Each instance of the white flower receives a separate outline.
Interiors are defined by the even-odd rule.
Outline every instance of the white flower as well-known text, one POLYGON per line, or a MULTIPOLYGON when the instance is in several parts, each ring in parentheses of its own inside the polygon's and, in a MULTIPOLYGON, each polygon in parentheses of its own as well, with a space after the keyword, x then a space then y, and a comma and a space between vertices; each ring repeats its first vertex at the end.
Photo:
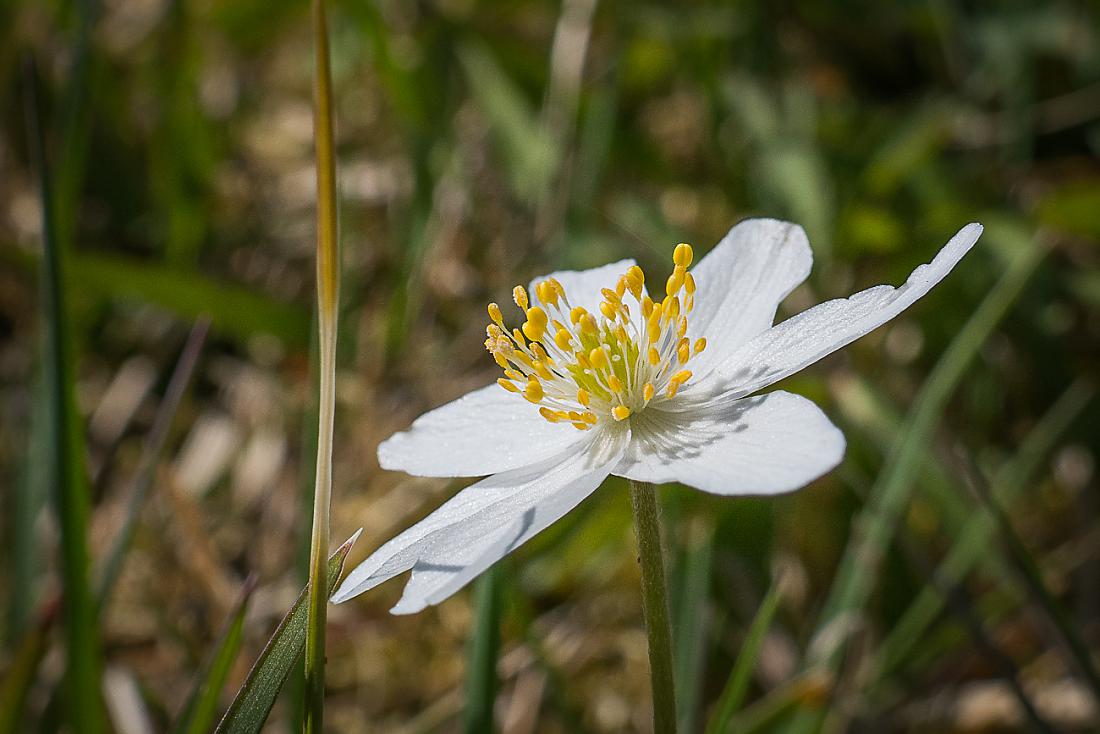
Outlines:
POLYGON ((971 223, 958 232, 930 263, 916 268, 902 287, 878 286, 814 307, 773 326, 777 305, 811 272, 812 254, 803 229, 796 225, 766 218, 741 222, 691 271, 692 248, 679 244, 663 300, 650 300, 641 269, 629 260, 586 271, 556 273, 532 285, 533 302, 518 285, 513 296, 525 317, 522 329, 508 330, 497 304, 490 304, 486 346, 506 374, 497 382, 428 413, 378 447, 381 467, 427 477, 489 476, 463 490, 430 515, 379 548, 347 577, 332 599, 343 602, 411 568, 412 574, 393 613, 415 613, 450 596, 487 568, 575 507, 612 474, 643 482, 677 482, 720 495, 769 495, 798 489, 836 466, 844 455, 844 436, 810 400, 785 392, 756 393, 855 340, 902 312, 944 278, 981 235, 982 226, 971 223))

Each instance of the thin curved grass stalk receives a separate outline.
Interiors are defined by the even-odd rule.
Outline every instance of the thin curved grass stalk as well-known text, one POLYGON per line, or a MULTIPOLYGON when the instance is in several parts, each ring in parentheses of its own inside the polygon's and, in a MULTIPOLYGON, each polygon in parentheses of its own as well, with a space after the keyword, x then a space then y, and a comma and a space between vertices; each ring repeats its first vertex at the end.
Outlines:
POLYGON ((335 365, 340 273, 339 263, 331 79, 326 15, 323 0, 314 0, 312 4, 315 62, 314 123, 317 183, 317 283, 320 365, 320 385, 317 454, 310 570, 310 586, 305 660, 306 698, 304 729, 307 733, 323 731, 325 632, 328 597, 326 585, 322 581, 326 576, 326 562, 329 540, 329 523, 332 476, 332 452, 335 403, 335 365))

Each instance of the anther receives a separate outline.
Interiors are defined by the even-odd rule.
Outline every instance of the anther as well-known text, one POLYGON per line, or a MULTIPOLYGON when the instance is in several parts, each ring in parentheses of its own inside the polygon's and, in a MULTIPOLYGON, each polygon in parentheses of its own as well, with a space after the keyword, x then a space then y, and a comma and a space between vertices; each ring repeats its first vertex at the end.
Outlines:
POLYGON ((611 375, 608 379, 608 385, 612 391, 617 393, 621 393, 623 389, 622 383, 617 376, 611 375))
POLYGON ((599 347, 592 349, 588 356, 590 363, 595 369, 600 370, 606 369, 609 363, 607 352, 606 352, 604 347, 599 347))
POLYGON ((540 382, 536 377, 531 376, 524 390, 524 396, 529 402, 538 404, 544 397, 544 391, 540 382))
POLYGON ((561 350, 565 351, 570 348, 572 341, 572 335, 564 328, 559 328, 554 338, 555 343, 561 350))
POLYGON ((578 390, 577 395, 577 399, 580 404, 585 407, 589 406, 591 402, 591 398, 588 392, 582 388, 578 390))
POLYGON ((570 317, 570 321, 573 325, 577 325, 581 319, 588 312, 582 307, 578 306, 571 309, 569 316, 570 317))
POLYGON ((558 411, 552 410, 546 407, 540 407, 539 412, 546 420, 552 423, 559 423, 562 419, 558 411))
POLYGON ((644 386, 643 391, 643 397, 645 402, 647 403, 653 399, 655 392, 655 387, 651 382, 647 382, 644 386))
POLYGON ((660 361, 660 354, 655 347, 650 347, 647 355, 649 363, 653 366, 656 366, 660 361))
POLYGON ((666 295, 672 296, 679 292, 685 281, 685 271, 683 267, 677 265, 672 273, 666 281, 666 295))
POLYGON ((516 393, 520 392, 519 388, 514 384, 508 380, 502 378, 498 378, 496 383, 506 390, 510 392, 516 393))
POLYGON ((499 327, 503 326, 503 316, 501 311, 499 305, 494 302, 488 304, 487 310, 492 321, 499 327))
POLYGON ((681 243, 674 249, 673 258, 675 265, 685 268, 689 266, 693 259, 693 249, 688 243, 681 243))
POLYGON ((707 344, 706 338, 698 338, 695 343, 693 350, 695 354, 699 354, 706 348, 707 344))
POLYGON ((631 415, 631 411, 627 406, 619 405, 613 408, 611 412, 613 417, 617 421, 623 421, 631 415))
POLYGON ((513 299, 517 306, 526 312, 529 306, 529 302, 527 293, 523 287, 518 285, 513 288, 513 299))

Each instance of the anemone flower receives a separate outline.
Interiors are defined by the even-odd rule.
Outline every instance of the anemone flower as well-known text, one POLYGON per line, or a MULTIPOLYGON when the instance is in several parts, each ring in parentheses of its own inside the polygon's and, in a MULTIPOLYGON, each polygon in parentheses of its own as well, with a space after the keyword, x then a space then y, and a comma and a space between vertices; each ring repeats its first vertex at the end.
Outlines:
POLYGON ((644 272, 630 259, 590 270, 557 272, 512 293, 525 319, 520 328, 508 329, 499 305, 489 304, 486 347, 504 373, 498 381, 424 415, 378 447, 381 467, 427 477, 487 477, 463 490, 418 523, 380 547, 348 576, 332 599, 343 602, 405 571, 413 571, 393 614, 414 613, 448 598, 486 569, 578 505, 611 474, 644 483, 678 482, 717 495, 772 495, 798 489, 835 467, 843 457, 845 438, 814 403, 790 392, 764 389, 837 350, 901 313, 943 279, 978 239, 983 227, 971 223, 959 231, 928 264, 917 267, 901 287, 882 285, 818 305, 773 326, 778 305, 810 272, 813 256, 802 227, 768 218, 742 221, 692 269, 692 247, 680 243, 673 253, 674 268, 657 297, 647 290, 644 272))

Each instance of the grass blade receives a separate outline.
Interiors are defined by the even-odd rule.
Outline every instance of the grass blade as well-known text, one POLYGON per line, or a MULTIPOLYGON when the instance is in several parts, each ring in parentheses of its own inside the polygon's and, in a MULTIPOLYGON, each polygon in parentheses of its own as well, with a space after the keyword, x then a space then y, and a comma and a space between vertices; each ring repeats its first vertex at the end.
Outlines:
MULTIPOLYGON (((283 684, 300 658, 305 646, 307 618, 307 596, 310 588, 307 584, 290 610, 277 627, 250 671, 245 681, 215 731, 221 734, 254 734, 262 728, 283 684)), ((327 569, 328 596, 332 593, 341 574, 346 557, 359 535, 359 530, 328 558, 327 569)))
POLYGON ((146 437, 140 462, 129 489, 130 496, 124 521, 115 538, 100 576, 97 598, 97 612, 101 613, 108 603, 115 584, 121 572, 126 553, 129 549, 140 513, 151 487, 155 468, 163 451, 172 422, 191 380, 209 328, 209 322, 203 319, 193 326, 171 377, 149 433, 146 437))
MULTIPOLYGON (((870 596, 880 563, 890 543, 899 518, 907 504, 919 464, 948 401, 981 347, 1022 291, 1045 254, 1045 249, 1034 244, 1030 237, 1016 227, 989 227, 990 239, 1001 239, 1011 247, 1011 259, 1000 279, 956 336, 933 370, 917 398, 894 451, 876 480, 864 509, 854 521, 850 540, 840 563, 829 597, 816 628, 815 640, 804 662, 804 670, 818 667, 833 673, 840 665, 847 635, 833 633, 841 626, 848 626, 860 613, 870 596)), ((794 732, 814 731, 819 727, 819 711, 795 722, 794 732)))
POLYGON ((323 732, 325 645, 326 618, 329 593, 321 588, 321 580, 326 574, 325 558, 328 554, 335 403, 336 349, 339 304, 340 264, 337 218, 337 199, 329 42, 324 0, 312 0, 314 62, 314 131, 317 190, 317 246, 316 253, 320 372, 318 410, 318 432, 310 564, 310 586, 305 649, 305 706, 304 729, 307 734, 323 732))
POLYGON ((8 670, 0 685, 0 734, 14 734, 24 730, 22 726, 22 716, 28 694, 34 681, 39 664, 46 652, 50 634, 59 606, 55 603, 48 606, 36 624, 25 632, 8 665, 8 670))
POLYGON ((673 585, 677 599, 673 609, 674 655, 678 724, 681 731, 690 732, 699 731, 698 720, 707 650, 708 622, 710 602, 709 593, 714 551, 714 529, 709 524, 699 523, 694 534, 698 535, 683 552, 673 585))
POLYGON ((968 453, 961 453, 962 465, 969 484, 994 519, 1000 540, 1019 575, 1059 637, 1091 689, 1096 702, 1100 704, 1100 673, 1097 669, 1088 645, 1077 627, 1047 586, 1037 565, 1016 532, 1010 519, 994 496, 984 475, 968 453))
POLYGON ((85 467, 84 444, 75 397, 75 370, 71 329, 64 285, 66 281, 66 254, 56 237, 49 167, 45 159, 44 138, 37 97, 37 75, 32 61, 28 60, 25 69, 27 127, 32 160, 39 177, 42 222, 43 264, 41 271, 42 304, 46 331, 44 373, 49 395, 51 417, 49 448, 60 533, 63 593, 62 606, 67 662, 66 678, 67 708, 73 724, 79 724, 82 731, 94 734, 104 729, 104 711, 100 696, 101 661, 94 603, 89 586, 89 563, 87 533, 90 511, 89 487, 85 467))
MULTIPOLYGON (((1095 389, 1083 380, 1070 386, 1035 426, 1022 443, 1017 455, 1001 467, 994 478, 997 500, 1002 503, 1010 503, 1030 484, 1039 463, 1055 445, 1057 440, 1091 402, 1095 389)), ((932 585, 923 589, 880 646, 871 679, 881 679, 901 665, 913 647, 925 639, 925 633, 942 609, 945 599, 932 585)), ((958 534, 957 539, 933 575, 946 588, 955 587, 979 562, 989 557, 988 548, 995 531, 993 518, 985 513, 974 515, 958 534)))
POLYGON ((751 674, 755 668, 765 635, 771 624, 778 609, 781 598, 780 585, 776 580, 762 601, 746 635, 745 641, 738 655, 728 680, 716 706, 716 710, 706 728, 706 734, 720 734, 734 730, 730 728, 734 716, 740 708, 748 688, 751 674))
MULTIPOLYGON (((999 282, 960 331, 936 366, 915 402, 895 452, 891 456, 871 491, 867 506, 855 523, 853 535, 837 573, 836 581, 818 627, 819 632, 842 616, 859 610, 866 601, 876 575, 874 571, 888 544, 897 520, 907 501, 916 467, 948 400, 981 346, 1018 296, 1036 268, 1044 253, 1040 248, 1021 243, 1018 252, 999 282)), ((816 652, 817 661, 823 661, 834 657, 838 651, 835 647, 816 652)))
POLYGON ((493 731, 493 711, 498 685, 497 668, 500 646, 500 622, 502 606, 501 570, 499 562, 477 579, 475 590, 475 606, 476 610, 475 631, 469 646, 467 661, 467 698, 464 719, 464 731, 470 734, 493 731))
POLYGON ((215 721, 220 694, 242 643, 244 621, 248 603, 256 586, 255 576, 250 576, 245 582, 239 599, 229 617, 223 634, 204 665, 173 729, 176 734, 202 734, 209 731, 215 721))

